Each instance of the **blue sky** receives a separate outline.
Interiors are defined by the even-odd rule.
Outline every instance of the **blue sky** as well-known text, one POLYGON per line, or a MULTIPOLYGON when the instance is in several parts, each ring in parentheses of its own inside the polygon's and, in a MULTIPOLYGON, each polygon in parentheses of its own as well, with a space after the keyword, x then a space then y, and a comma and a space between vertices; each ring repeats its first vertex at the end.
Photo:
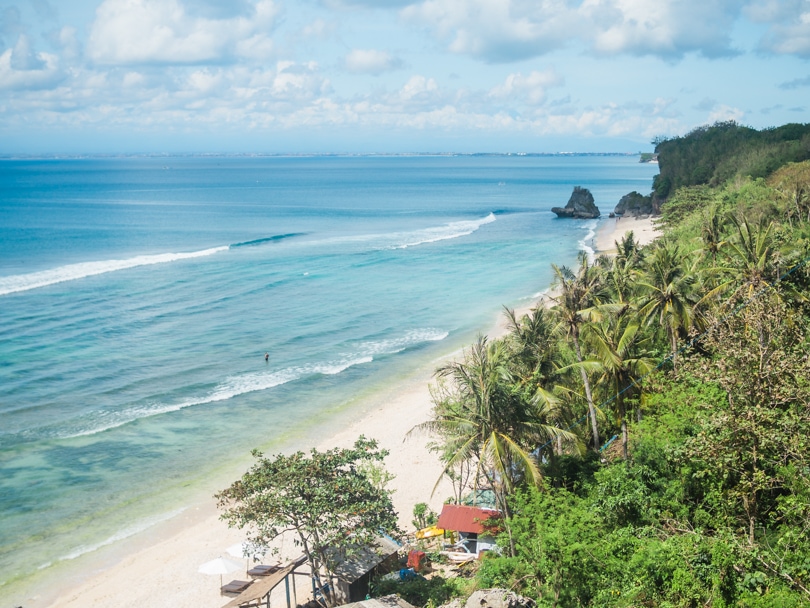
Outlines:
POLYGON ((697 126, 730 119, 758 128, 810 121, 810 0, 62 0, 0 0, 0 153, 256 152, 279 153, 358 152, 631 152, 652 150, 651 138, 684 134, 697 126))

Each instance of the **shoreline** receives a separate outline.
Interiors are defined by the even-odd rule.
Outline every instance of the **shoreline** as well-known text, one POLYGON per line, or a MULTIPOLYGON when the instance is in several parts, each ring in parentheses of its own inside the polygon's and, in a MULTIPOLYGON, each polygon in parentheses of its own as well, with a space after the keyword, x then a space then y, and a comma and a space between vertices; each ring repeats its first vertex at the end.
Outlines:
POLYGON ((660 236, 660 231, 654 224, 654 216, 638 217, 607 218, 598 228, 594 239, 596 254, 616 254, 615 243, 623 238, 626 232, 633 231, 636 243, 640 246, 647 245, 660 236))
MULTIPOLYGON (((86 568, 84 576, 68 585, 56 573, 57 583, 43 589, 40 595, 26 598, 22 605, 28 608, 80 608, 93 605, 127 608, 168 605, 178 608, 218 608, 230 600, 218 594, 218 577, 199 574, 197 569, 203 563, 227 554, 227 549, 245 539, 241 530, 231 529, 222 521, 211 494, 223 488, 213 488, 207 500, 185 506, 181 513, 114 547, 107 548, 75 565, 73 569, 86 568)), ((348 447, 361 434, 379 441, 380 446, 391 451, 384 466, 395 477, 391 485, 395 490, 393 500, 403 530, 411 529, 412 507, 418 502, 427 502, 433 510, 438 512, 445 497, 450 494, 448 482, 444 479, 431 498, 431 493, 441 472, 440 462, 427 448, 430 438, 421 434, 405 438, 406 433, 417 424, 428 419, 432 410, 429 387, 436 366, 457 356, 462 351, 456 349, 436 359, 390 387, 362 399, 350 410, 336 416, 335 422, 344 424, 325 437, 294 441, 289 447, 293 449, 348 447)), ((615 252, 614 243, 631 229, 640 245, 651 242, 658 234, 650 218, 602 219, 589 242, 596 254, 615 252)), ((502 311, 485 334, 493 339, 504 335, 508 328, 502 311)), ((539 301, 514 309, 520 317, 547 298, 547 289, 539 301)), ((281 548, 281 557, 294 557, 299 551, 289 543, 281 548)), ((245 460, 243 471, 253 460, 245 460)), ((241 578, 237 571, 231 578, 241 578)))

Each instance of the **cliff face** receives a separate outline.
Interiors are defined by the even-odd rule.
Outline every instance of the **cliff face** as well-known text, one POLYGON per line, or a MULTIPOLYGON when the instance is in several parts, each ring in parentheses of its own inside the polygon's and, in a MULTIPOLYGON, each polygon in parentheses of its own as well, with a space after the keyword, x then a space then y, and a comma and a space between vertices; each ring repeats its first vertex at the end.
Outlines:
POLYGON ((600 217, 600 211, 594 202, 594 198, 588 189, 575 186, 573 192, 565 207, 554 207, 550 210, 561 218, 590 219, 600 217))

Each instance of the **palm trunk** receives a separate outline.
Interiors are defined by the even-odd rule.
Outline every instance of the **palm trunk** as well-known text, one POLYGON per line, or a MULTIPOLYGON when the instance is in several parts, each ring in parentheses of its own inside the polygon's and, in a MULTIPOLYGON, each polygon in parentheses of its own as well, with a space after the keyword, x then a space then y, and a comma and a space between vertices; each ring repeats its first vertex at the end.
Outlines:
MULTIPOLYGON (((596 416, 596 410, 593 399, 590 383, 584 368, 580 367, 580 372, 586 395, 591 422, 594 446, 594 450, 598 453, 600 447, 601 447, 596 416)), ((583 361, 578 335, 578 331, 575 327, 572 337, 574 342, 578 362, 581 364, 583 361)))
POLYGON ((677 377, 677 335, 674 329, 670 329, 670 340, 672 351, 673 374, 677 377))
POLYGON ((617 396, 617 407, 620 419, 621 432, 622 438, 622 452, 624 460, 628 461, 628 447, 629 439, 624 400, 622 394, 618 393, 617 396))

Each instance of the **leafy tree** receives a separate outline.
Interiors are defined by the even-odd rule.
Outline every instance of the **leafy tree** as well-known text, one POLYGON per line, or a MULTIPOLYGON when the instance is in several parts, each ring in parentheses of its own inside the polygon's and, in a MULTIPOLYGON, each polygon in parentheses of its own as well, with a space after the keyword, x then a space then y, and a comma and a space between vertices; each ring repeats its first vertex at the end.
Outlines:
POLYGON ((546 492, 530 490, 516 495, 512 525, 517 551, 513 557, 496 557, 483 560, 478 576, 481 585, 485 587, 506 587, 537 599, 541 606, 566 606, 587 605, 599 583, 600 560, 595 554, 605 532, 598 519, 588 507, 588 501, 564 490, 550 490, 546 492))
POLYGON ((766 177, 788 162, 798 162, 810 158, 810 147, 807 140, 810 133, 810 125, 793 124, 760 131, 740 125, 733 121, 726 121, 696 128, 682 137, 677 137, 657 142, 655 150, 658 155, 660 173, 653 181, 654 192, 661 201, 684 186, 705 185, 717 187, 737 176, 766 177))
POLYGON ((705 413, 701 432, 689 441, 688 456, 699 465, 696 476, 708 479, 711 487, 719 489, 724 500, 718 504, 725 514, 740 522, 750 547, 754 545, 765 515, 773 517, 779 513, 778 505, 785 492, 786 474, 799 463, 805 466, 810 433, 810 387, 806 381, 810 367, 801 329, 796 320, 777 295, 766 293, 750 302, 736 314, 717 323, 705 342, 716 354, 710 364, 698 366, 697 372, 707 380, 717 382, 726 392, 727 400, 724 406, 705 413))
POLYGON ((770 185, 775 189, 785 206, 784 212, 792 227, 793 221, 802 222, 800 221, 810 222, 810 161, 805 161, 801 163, 792 163, 783 167, 774 173, 768 180, 770 185))
MULTIPOLYGON (((377 442, 361 436, 350 449, 332 449, 322 453, 313 449, 308 456, 300 451, 288 456, 280 455, 267 459, 258 451, 252 453, 258 460, 242 478, 216 495, 219 507, 224 510, 221 516, 231 527, 248 528, 248 541, 255 547, 268 547, 271 541, 285 532, 292 532, 307 558, 317 586, 323 588, 322 568, 330 579, 337 565, 353 552, 369 545, 381 532, 398 533, 396 515, 388 492, 374 483, 363 471, 369 463, 380 463, 389 452, 378 449, 377 442)), ((324 594, 327 605, 333 605, 332 596, 324 594)))
POLYGON ((419 530, 435 524, 438 519, 437 514, 431 509, 427 503, 421 502, 414 505, 413 512, 414 520, 413 518, 412 523, 417 530, 419 530))

